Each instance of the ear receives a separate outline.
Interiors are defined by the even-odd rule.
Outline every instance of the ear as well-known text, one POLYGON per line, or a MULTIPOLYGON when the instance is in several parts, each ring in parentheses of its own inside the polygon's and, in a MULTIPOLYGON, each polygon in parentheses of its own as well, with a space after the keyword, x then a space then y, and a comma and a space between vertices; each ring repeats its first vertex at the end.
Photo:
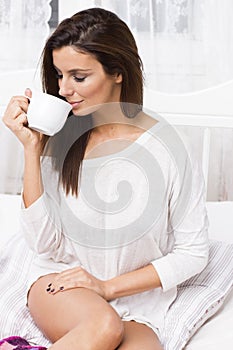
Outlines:
POLYGON ((122 80, 122 74, 120 73, 116 73, 115 76, 115 81, 117 84, 122 83, 123 78, 122 80))

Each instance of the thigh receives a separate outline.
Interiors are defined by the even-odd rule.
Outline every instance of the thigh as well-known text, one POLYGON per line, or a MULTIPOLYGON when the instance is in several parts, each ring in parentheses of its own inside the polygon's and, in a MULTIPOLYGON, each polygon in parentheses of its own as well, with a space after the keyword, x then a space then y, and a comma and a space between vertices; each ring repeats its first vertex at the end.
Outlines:
POLYGON ((130 322, 123 322, 124 324, 124 334, 123 339, 121 345, 116 349, 119 350, 139 350, 143 349, 150 350, 163 350, 163 349, 159 340, 157 336, 153 330, 147 326, 133 321, 128 321, 130 322))
POLYGON ((119 324, 121 321, 118 315, 108 302, 94 292, 90 290, 82 288, 78 288, 60 292, 54 295, 47 293, 46 289, 48 285, 52 280, 55 275, 51 274, 39 278, 32 286, 28 295, 28 306, 31 314, 35 322, 45 335, 53 342, 58 340, 71 330, 83 323, 87 325, 91 323, 101 325, 102 320, 110 321, 114 324, 119 324))

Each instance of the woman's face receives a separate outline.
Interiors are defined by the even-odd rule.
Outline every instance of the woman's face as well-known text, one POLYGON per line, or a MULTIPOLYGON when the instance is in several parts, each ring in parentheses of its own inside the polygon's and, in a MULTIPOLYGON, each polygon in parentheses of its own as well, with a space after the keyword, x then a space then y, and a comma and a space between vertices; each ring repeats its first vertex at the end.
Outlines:
POLYGON ((98 107, 94 107, 92 106, 100 105, 111 102, 119 102, 120 99, 122 76, 118 75, 111 76, 105 73, 101 64, 93 55, 86 53, 76 51, 70 46, 66 46, 53 50, 53 63, 57 72, 59 88, 59 94, 64 97, 71 104, 74 115, 85 115, 100 108, 98 107))

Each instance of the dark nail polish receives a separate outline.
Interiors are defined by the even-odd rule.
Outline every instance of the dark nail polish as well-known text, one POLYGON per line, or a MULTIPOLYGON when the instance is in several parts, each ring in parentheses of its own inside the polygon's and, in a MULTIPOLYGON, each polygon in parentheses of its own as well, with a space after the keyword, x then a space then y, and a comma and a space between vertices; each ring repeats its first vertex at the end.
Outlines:
POLYGON ((49 292, 50 290, 50 288, 47 288, 46 291, 49 292))
POLYGON ((62 291, 63 289, 64 291, 64 286, 62 286, 58 289, 62 291))
POLYGON ((50 283, 49 282, 48 287, 51 287, 52 285, 52 283, 50 283))
POLYGON ((54 288, 50 290, 50 292, 54 292, 56 290, 54 288))

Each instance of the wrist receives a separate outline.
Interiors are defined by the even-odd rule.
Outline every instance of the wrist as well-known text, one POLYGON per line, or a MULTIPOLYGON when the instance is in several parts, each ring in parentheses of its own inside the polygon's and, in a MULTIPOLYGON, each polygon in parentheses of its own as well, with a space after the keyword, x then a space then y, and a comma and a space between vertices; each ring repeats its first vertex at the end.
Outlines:
POLYGON ((44 139, 42 134, 38 138, 34 138, 30 140, 30 142, 24 144, 24 150, 25 156, 27 155, 30 157, 34 155, 37 156, 41 156, 43 149, 45 145, 44 139))
POLYGON ((28 158, 30 159, 35 158, 40 158, 41 154, 41 147, 35 146, 31 146, 29 147, 24 147, 24 153, 25 159, 28 158))
POLYGON ((113 286, 111 282, 111 280, 106 280, 108 281, 103 281, 103 290, 104 298, 106 301, 110 301, 114 299, 115 299, 114 294, 114 290, 113 286))

